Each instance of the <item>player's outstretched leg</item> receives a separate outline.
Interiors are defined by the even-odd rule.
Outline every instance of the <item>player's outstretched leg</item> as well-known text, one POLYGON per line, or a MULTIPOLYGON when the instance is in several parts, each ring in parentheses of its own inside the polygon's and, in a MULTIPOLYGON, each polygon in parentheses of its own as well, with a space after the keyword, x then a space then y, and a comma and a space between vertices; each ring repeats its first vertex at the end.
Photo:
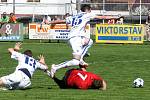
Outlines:
POLYGON ((66 67, 79 65, 80 61, 76 59, 71 59, 73 60, 67 61, 57 65, 53 64, 52 63, 51 70, 51 76, 53 79, 54 75, 58 69, 66 67))

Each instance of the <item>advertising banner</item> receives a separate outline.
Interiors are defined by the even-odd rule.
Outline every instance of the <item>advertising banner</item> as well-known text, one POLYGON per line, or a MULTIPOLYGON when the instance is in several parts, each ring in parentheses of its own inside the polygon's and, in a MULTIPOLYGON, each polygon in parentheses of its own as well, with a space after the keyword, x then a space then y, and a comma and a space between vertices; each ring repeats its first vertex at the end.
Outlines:
MULTIPOLYGON (((48 25, 44 25, 40 26, 42 25, 35 23, 30 23, 29 26, 29 39, 52 39, 61 40, 65 40, 69 39, 70 29, 71 28, 67 28, 66 24, 62 24, 48 25)), ((90 37, 90 25, 87 25, 86 30, 87 37, 90 37)))
POLYGON ((125 25, 115 24, 117 25, 111 24, 97 24, 96 27, 96 43, 143 43, 144 30, 144 26, 142 25, 125 25))
POLYGON ((22 24, 18 24, 8 23, 6 24, 1 24, 0 29, 0 41, 23 41, 23 36, 21 28, 22 29, 23 28, 22 24))

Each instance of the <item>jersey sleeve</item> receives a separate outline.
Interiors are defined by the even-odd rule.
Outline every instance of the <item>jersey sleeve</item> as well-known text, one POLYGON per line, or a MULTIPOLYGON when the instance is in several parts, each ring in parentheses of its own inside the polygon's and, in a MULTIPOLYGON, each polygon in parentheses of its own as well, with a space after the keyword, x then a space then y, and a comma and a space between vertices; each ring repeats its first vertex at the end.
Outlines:
POLYGON ((17 60, 21 59, 23 55, 24 54, 18 53, 20 52, 13 51, 11 55, 11 58, 17 60))
POLYGON ((96 14, 92 13, 87 13, 86 15, 85 13, 85 18, 88 19, 94 19, 96 16, 96 14))
POLYGON ((70 16, 66 18, 66 24, 71 24, 71 20, 72 20, 71 16, 70 16))
POLYGON ((48 68, 46 66, 42 64, 37 61, 37 63, 36 64, 38 69, 41 69, 44 70, 48 68))

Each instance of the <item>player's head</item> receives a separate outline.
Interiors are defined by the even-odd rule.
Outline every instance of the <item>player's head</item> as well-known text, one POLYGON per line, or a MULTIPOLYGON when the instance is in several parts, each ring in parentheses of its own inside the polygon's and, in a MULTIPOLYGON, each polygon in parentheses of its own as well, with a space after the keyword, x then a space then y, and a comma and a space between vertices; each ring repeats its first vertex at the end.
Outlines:
POLYGON ((5 12, 3 12, 3 17, 5 18, 7 13, 5 12))
POLYGON ((30 50, 25 50, 23 54, 28 55, 26 56, 32 57, 32 51, 30 50))
POLYGON ((47 20, 48 15, 44 15, 44 19, 45 17, 47 20))
POLYGON ((65 16, 68 17, 71 15, 68 13, 66 13, 65 16))
POLYGON ((91 12, 91 8, 90 5, 84 4, 85 5, 81 5, 81 11, 84 12, 88 12, 86 13, 91 12))
POLYGON ((68 14, 67 12, 64 16, 65 19, 70 16, 69 12, 68 14))
POLYGON ((10 13, 10 16, 14 16, 14 13, 10 13))
POLYGON ((91 88, 94 89, 99 89, 103 87, 103 83, 102 80, 93 80, 93 82, 91 88))

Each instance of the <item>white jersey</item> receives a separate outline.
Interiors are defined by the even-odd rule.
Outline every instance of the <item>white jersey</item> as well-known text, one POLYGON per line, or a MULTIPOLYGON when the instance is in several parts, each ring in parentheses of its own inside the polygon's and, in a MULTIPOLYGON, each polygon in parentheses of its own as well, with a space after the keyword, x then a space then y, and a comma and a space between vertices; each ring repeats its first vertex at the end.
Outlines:
POLYGON ((40 63, 36 60, 33 58, 23 54, 19 53, 15 51, 13 52, 12 53, 11 58, 12 58, 16 60, 18 60, 18 67, 17 65, 16 70, 18 70, 22 68, 25 68, 30 72, 31 76, 32 76, 34 72, 37 68, 42 69, 43 69, 43 70, 47 68, 46 66, 40 63))
POLYGON ((86 24, 91 20, 89 19, 93 19, 96 15, 95 14, 82 12, 83 13, 79 13, 76 15, 67 17, 66 19, 66 23, 70 25, 71 26, 70 37, 70 38, 76 36, 85 36, 84 32, 85 34, 85 30, 86 24))

